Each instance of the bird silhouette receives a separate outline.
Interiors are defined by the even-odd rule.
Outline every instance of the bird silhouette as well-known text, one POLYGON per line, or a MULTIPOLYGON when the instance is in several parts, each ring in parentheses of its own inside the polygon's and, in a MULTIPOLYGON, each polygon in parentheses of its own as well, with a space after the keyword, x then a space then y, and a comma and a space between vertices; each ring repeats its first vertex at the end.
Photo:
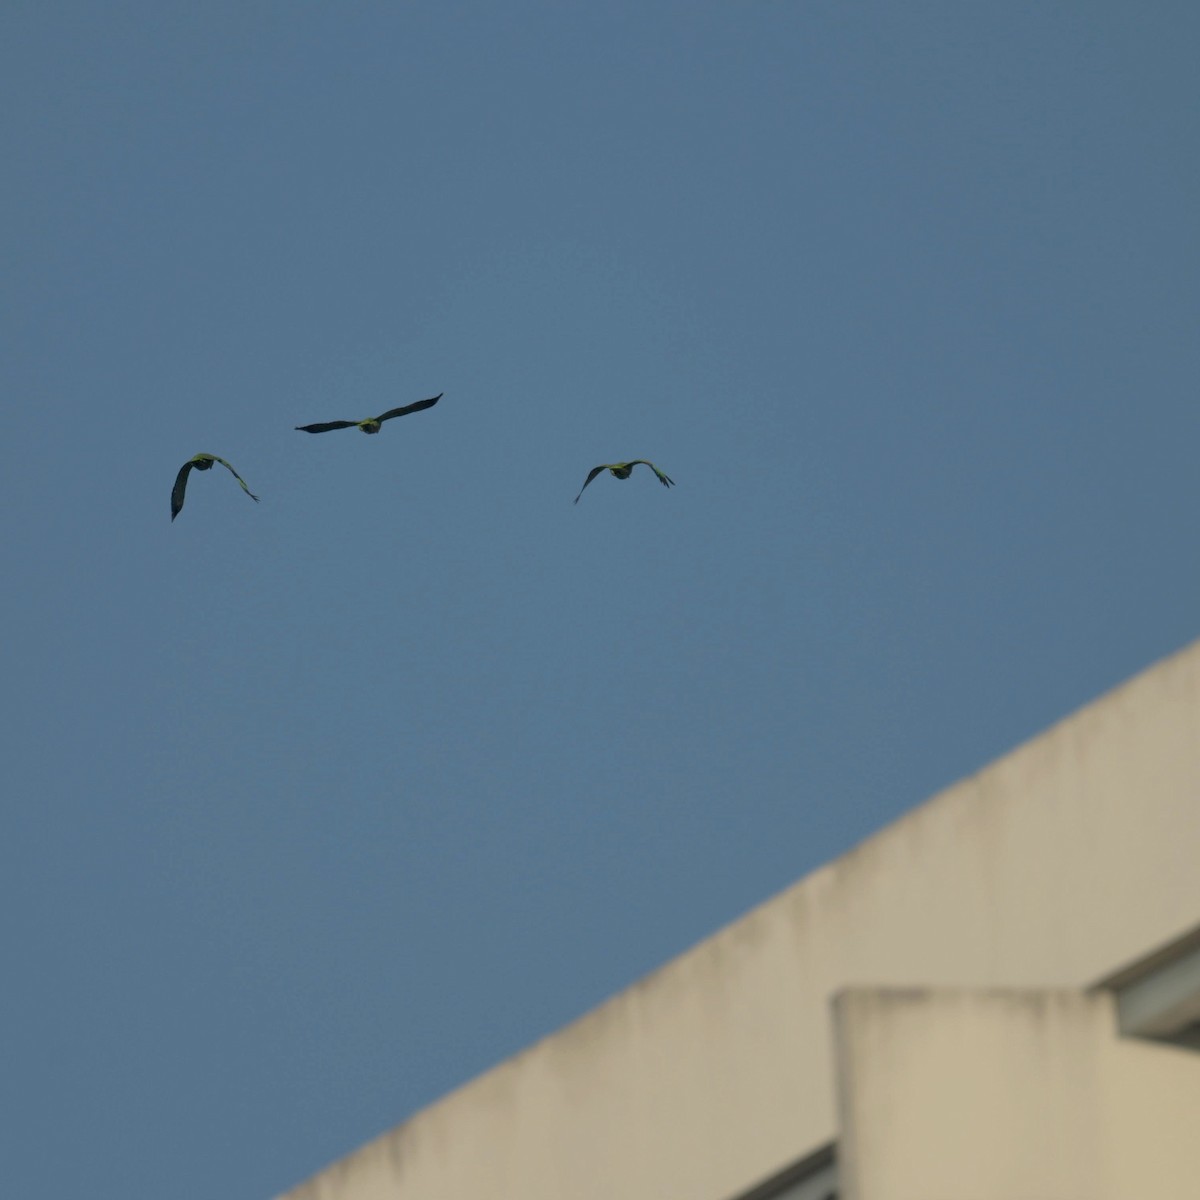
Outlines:
POLYGON ((204 471, 210 470, 217 461, 231 472, 246 493, 257 502, 260 498, 252 493, 244 481, 229 462, 218 456, 202 453, 196 455, 185 463, 178 472, 171 496, 171 518, 173 522, 183 507, 188 476, 191 470, 204 471))
POLYGON ((300 431, 312 433, 320 433, 347 428, 356 427, 366 434, 378 434, 384 421, 433 407, 444 393, 434 397, 390 410, 379 416, 356 421, 338 421, 312 424, 294 428, 300 431))
POLYGON ((577 504, 587 486, 600 474, 607 469, 615 478, 623 480, 629 478, 635 465, 641 464, 648 465, 665 488, 673 485, 674 481, 652 463, 647 460, 631 460, 631 461, 613 464, 602 464, 593 468, 589 473, 574 502, 577 504))

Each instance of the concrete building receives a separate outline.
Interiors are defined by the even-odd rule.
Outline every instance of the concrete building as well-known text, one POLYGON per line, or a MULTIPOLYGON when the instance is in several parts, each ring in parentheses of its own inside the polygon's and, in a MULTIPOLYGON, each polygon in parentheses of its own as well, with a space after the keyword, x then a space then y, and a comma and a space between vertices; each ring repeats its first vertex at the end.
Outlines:
POLYGON ((287 1194, 289 1200, 1102 1200, 1196 1200, 1200 1195, 1200 642, 1138 676, 975 775, 944 791, 576 1022, 473 1081, 287 1194))

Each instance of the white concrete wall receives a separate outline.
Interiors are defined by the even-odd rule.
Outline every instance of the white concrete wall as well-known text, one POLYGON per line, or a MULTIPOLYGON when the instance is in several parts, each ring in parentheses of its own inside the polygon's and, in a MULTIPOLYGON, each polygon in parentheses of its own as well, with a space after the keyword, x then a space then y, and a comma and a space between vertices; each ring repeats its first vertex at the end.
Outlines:
MULTIPOLYGON (((829 998, 847 985, 1078 987, 1093 983, 1200 921, 1200 644, 1196 644, 1107 695, 988 768, 947 790, 589 1014, 468 1085, 288 1195, 295 1200, 371 1200, 485 1195, 491 1200, 612 1200, 725 1200, 837 1136, 829 998)), ((839 803, 833 796, 797 798, 806 805, 839 803)))
POLYGON ((1008 1200, 1025 1196, 1041 1200, 1195 1200, 1200 1189, 1200 1056, 1191 1051, 1118 1038, 1111 996, 1070 991, 902 991, 856 989, 839 995, 835 1008, 841 1123, 839 1158, 841 1200, 1008 1200))

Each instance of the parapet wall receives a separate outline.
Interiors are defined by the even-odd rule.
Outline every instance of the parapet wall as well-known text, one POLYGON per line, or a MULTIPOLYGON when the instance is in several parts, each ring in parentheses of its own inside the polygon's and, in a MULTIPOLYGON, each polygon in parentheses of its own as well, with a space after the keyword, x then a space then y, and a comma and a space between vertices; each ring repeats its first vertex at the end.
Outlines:
MULTIPOLYGON (((725 1200, 835 1138, 837 1127, 830 1000, 845 987, 1085 988, 1181 934, 1200 919, 1200 642, 1146 671, 978 773, 946 790, 572 1024, 475 1080, 288 1194, 289 1200, 428 1200, 486 1196, 490 1200, 725 1200)), ((831 797, 804 797, 804 804, 838 803, 831 797)))

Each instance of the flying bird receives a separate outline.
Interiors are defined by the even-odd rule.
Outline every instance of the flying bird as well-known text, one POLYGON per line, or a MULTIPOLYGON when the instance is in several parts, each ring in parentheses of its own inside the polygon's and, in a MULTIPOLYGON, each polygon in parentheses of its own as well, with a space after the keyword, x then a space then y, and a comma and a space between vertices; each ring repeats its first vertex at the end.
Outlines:
POLYGON ((642 464, 649 466, 664 487, 671 487, 674 481, 652 463, 647 460, 632 460, 632 461, 614 464, 604 464, 597 466, 590 471, 574 502, 577 503, 588 485, 603 471, 608 470, 615 478, 623 480, 629 478, 635 465, 642 464))
POLYGON ((185 463, 179 471, 171 495, 171 521, 175 519, 183 508, 188 475, 193 468, 198 471, 209 471, 218 461, 231 472, 246 493, 256 502, 260 499, 251 492, 245 482, 231 465, 224 459, 214 455, 202 453, 196 455, 185 463))
POLYGON ((406 406, 393 409, 379 416, 356 421, 338 421, 312 424, 295 428, 295 429, 311 433, 320 433, 354 427, 367 434, 378 434, 384 421, 429 408, 436 404, 444 393, 432 398, 416 402, 406 406))

